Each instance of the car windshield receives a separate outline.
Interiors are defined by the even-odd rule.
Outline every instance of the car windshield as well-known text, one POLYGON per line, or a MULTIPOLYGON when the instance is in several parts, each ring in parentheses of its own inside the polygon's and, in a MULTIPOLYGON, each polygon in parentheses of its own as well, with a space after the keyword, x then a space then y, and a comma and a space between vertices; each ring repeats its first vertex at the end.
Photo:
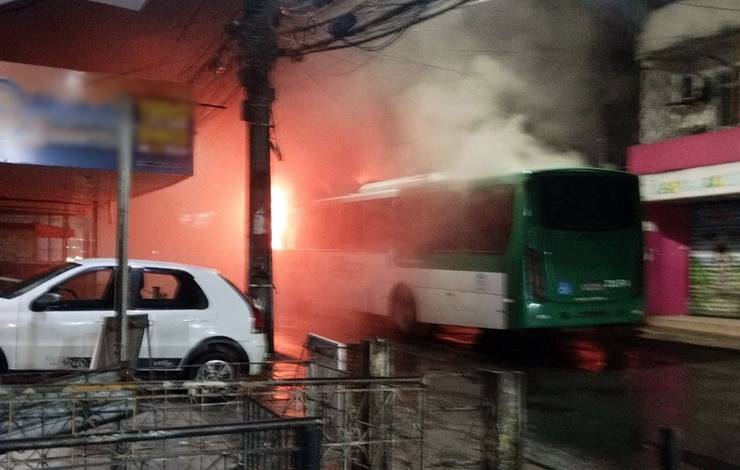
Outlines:
POLYGON ((70 262, 62 265, 58 265, 29 277, 25 279, 0 278, 0 298, 12 298, 21 295, 47 280, 59 275, 80 265, 77 263, 70 262))

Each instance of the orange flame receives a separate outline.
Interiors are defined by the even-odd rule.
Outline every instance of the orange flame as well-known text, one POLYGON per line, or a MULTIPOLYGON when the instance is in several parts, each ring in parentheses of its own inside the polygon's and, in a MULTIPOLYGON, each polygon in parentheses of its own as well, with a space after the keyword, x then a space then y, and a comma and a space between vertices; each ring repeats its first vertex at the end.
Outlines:
POLYGON ((287 194, 286 190, 281 186, 273 184, 271 189, 272 207, 272 247, 275 251, 285 248, 285 240, 288 218, 288 210, 289 210, 287 194))

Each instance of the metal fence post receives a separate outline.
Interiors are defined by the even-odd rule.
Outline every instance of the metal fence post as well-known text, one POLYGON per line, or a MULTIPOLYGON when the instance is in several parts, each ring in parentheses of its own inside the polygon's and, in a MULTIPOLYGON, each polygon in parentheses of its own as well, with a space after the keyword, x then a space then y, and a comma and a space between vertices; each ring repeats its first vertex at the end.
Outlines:
POLYGON ((681 467, 682 456, 681 443, 682 437, 680 431, 673 428, 665 427, 660 427, 660 435, 661 445, 660 452, 661 464, 660 468, 663 470, 679 470, 681 467))
MULTIPOLYGON (((376 443, 368 444, 367 449, 368 466, 373 470, 384 470, 392 468, 393 458, 392 428, 393 408, 393 402, 386 387, 382 384, 375 384, 367 387, 367 415, 366 419, 368 440, 376 443)), ((365 377, 390 377, 392 373, 392 352, 391 343, 385 339, 378 338, 365 342, 365 377)))
POLYGON ((481 370, 482 382, 481 395, 484 431, 481 444, 481 470, 518 470, 522 468, 523 457, 522 434, 525 418, 524 383, 524 373, 512 371, 497 371, 481 370))
POLYGON ((308 470, 320 470, 321 452, 321 434, 322 432, 320 424, 312 424, 304 427, 302 435, 302 445, 301 466, 300 468, 308 470))

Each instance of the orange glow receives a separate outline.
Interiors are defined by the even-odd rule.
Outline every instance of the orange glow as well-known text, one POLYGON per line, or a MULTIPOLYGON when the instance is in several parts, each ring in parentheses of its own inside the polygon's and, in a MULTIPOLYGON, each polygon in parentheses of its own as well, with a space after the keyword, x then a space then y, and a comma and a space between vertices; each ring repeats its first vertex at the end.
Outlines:
POLYGON ((285 245, 285 239, 288 215, 288 200, 285 188, 278 185, 273 184, 271 189, 272 207, 272 248, 275 250, 283 249, 285 245))
POLYGON ((607 368, 608 362, 608 353, 597 343, 587 339, 576 339, 572 345, 573 350, 575 354, 576 366, 584 370, 592 372, 600 372, 607 368))

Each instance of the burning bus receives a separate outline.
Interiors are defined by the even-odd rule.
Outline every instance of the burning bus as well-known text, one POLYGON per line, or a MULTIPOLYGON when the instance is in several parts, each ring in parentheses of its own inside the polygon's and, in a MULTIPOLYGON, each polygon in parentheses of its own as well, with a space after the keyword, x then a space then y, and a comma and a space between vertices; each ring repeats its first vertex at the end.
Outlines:
POLYGON ((291 234, 278 255, 284 274, 313 301, 318 295, 341 310, 389 316, 401 331, 420 333, 436 325, 452 325, 490 329, 519 329, 572 327, 640 322, 643 318, 642 265, 642 238, 638 179, 634 175, 612 170, 579 168, 524 172, 503 177, 459 180, 438 173, 366 184, 353 194, 316 201, 290 213, 291 234))

